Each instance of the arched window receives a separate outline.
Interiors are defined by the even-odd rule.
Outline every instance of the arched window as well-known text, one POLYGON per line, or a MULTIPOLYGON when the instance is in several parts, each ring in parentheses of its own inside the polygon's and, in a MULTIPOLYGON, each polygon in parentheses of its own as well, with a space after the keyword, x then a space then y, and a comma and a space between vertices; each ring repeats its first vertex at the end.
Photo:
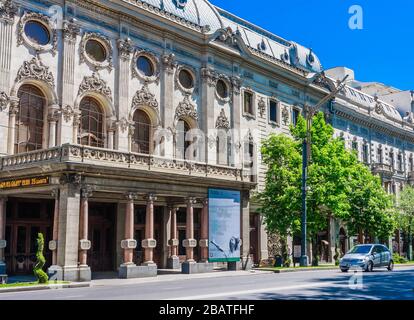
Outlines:
POLYGON ((80 144, 92 146, 97 147, 104 147, 104 115, 102 109, 100 105, 95 99, 90 97, 87 97, 81 100, 80 107, 81 114, 80 133, 79 137, 80 139, 80 144))
POLYGON ((18 90, 19 104, 19 112, 16 119, 15 149, 15 153, 18 153, 41 149, 43 140, 44 114, 46 103, 45 95, 36 87, 31 85, 24 85, 18 90))
POLYGON ((188 149, 192 143, 189 136, 188 137, 188 133, 190 130, 190 125, 184 120, 179 120, 177 125, 176 142, 176 157, 180 159, 184 159, 191 160, 195 158, 195 152, 191 155, 186 153, 188 153, 188 149))
POLYGON ((135 152, 145 154, 150 154, 150 146, 151 126, 151 122, 148 116, 145 112, 141 110, 137 110, 134 114, 133 120, 135 125, 135 128, 132 143, 132 152, 135 152))

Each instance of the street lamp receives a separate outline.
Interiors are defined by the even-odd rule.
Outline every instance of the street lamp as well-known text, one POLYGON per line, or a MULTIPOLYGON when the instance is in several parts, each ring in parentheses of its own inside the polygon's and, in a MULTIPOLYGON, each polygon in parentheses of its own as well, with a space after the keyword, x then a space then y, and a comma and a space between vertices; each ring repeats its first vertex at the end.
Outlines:
MULTIPOLYGON (((304 267, 308 266, 307 245, 307 203, 306 199, 307 195, 307 169, 311 154, 311 128, 313 116, 314 116, 321 106, 336 96, 338 92, 342 90, 346 84, 348 76, 347 74, 342 81, 338 81, 336 86, 332 86, 333 89, 330 94, 322 99, 314 106, 310 106, 305 103, 304 108, 306 123, 306 135, 303 140, 302 153, 302 204, 301 227, 301 249, 300 266, 304 267)), ((307 76, 308 81, 308 85, 312 84, 316 79, 321 78, 329 82, 332 80, 327 79, 323 71, 320 73, 312 73, 307 76)))

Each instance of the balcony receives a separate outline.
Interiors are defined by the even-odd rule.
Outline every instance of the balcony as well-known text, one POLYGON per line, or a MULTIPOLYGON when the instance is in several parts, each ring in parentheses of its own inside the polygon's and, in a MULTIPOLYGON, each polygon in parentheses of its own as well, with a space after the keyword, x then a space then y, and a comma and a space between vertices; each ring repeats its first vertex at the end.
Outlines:
POLYGON ((372 165, 372 169, 373 173, 378 174, 393 175, 394 171, 394 170, 391 165, 386 164, 382 163, 375 163, 373 164, 372 165))
POLYGON ((42 171, 54 165, 64 164, 73 165, 90 165, 101 170, 110 170, 110 168, 121 169, 130 169, 151 172, 193 176, 230 181, 237 181, 250 183, 255 182, 248 171, 233 167, 214 165, 198 162, 168 158, 151 155, 132 153, 86 146, 65 144, 59 147, 29 152, 8 156, 1 158, 1 172, 9 172, 42 167, 42 171))

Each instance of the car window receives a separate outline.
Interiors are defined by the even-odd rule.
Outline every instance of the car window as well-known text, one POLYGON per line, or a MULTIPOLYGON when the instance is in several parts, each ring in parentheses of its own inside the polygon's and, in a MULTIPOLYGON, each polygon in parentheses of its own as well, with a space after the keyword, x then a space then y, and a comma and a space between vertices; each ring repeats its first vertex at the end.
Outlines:
POLYGON ((354 247, 348 252, 351 254, 368 254, 370 251, 372 247, 371 245, 359 245, 354 247))
POLYGON ((380 246, 375 246, 373 250, 373 253, 379 253, 383 252, 382 247, 380 246))

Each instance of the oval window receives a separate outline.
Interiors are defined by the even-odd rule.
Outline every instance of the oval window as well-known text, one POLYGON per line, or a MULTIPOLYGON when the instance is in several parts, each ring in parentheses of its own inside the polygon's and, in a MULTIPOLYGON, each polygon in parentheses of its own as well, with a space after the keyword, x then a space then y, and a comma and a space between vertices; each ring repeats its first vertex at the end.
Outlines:
POLYGON ((107 56, 106 50, 105 48, 99 41, 91 39, 92 40, 88 40, 85 46, 85 50, 89 57, 94 60, 98 62, 103 62, 106 60, 107 56))
POLYGON ((228 96, 228 92, 226 83, 222 80, 218 80, 216 88, 217 92, 217 93, 221 98, 226 99, 228 96))
POLYGON ((181 70, 179 74, 179 81, 182 86, 186 89, 191 89, 194 87, 194 83, 193 78, 190 72, 186 70, 181 70))
POLYGON ((142 72, 145 76, 150 77, 154 75, 154 69, 153 64, 150 59, 144 56, 140 56, 137 60, 137 66, 138 70, 142 72))
POLYGON ((43 24, 37 21, 29 21, 25 23, 24 31, 25 33, 28 38, 32 41, 38 44, 43 46, 49 44, 50 40, 50 34, 46 26, 43 24))

